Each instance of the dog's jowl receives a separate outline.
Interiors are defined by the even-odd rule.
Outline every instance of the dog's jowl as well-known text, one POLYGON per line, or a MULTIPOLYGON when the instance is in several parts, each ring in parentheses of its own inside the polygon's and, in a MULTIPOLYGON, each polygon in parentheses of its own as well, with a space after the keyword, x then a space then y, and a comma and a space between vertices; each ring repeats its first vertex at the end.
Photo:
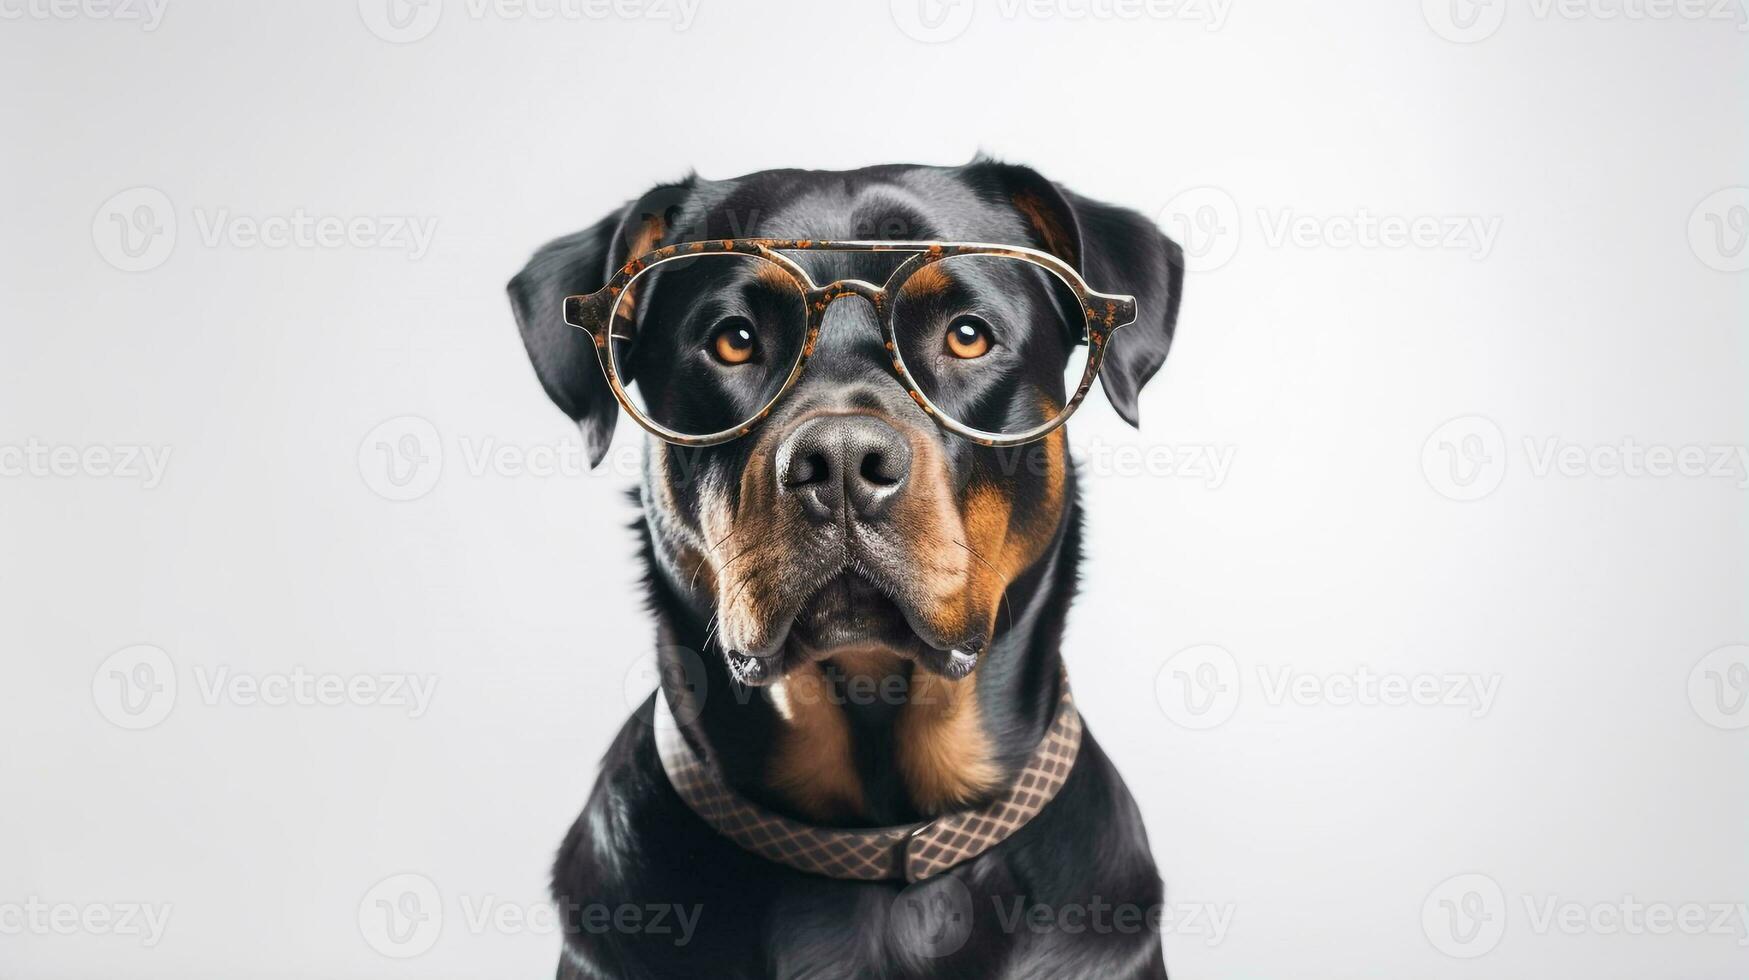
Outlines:
POLYGON ((685 944, 652 929, 605 930, 568 922, 560 977, 1164 977, 1159 930, 1017 928, 1016 923, 1083 922, 1075 907, 1129 907, 1156 924, 1163 891, 1134 802, 1074 708, 1064 662, 1101 652, 1063 650, 1064 620, 1074 589, 1081 517, 1064 424, 1094 382, 1120 416, 1137 424, 1139 391, 1164 363, 1184 277, 1180 250, 1139 213, 1084 198, 1023 167, 982 160, 957 168, 890 166, 846 172, 781 171, 665 185, 540 250, 509 286, 524 342, 546 393, 581 426, 593 461, 599 462, 622 416, 649 431, 637 504, 662 687, 620 732, 553 868, 558 908, 661 906, 697 910, 685 944))

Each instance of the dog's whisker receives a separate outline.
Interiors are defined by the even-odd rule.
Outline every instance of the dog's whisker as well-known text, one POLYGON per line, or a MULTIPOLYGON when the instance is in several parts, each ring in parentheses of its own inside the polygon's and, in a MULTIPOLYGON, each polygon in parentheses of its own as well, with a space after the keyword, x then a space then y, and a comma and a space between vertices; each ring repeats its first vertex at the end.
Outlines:
POLYGON ((745 555, 755 547, 754 543, 749 545, 737 553, 719 569, 719 573, 726 571, 734 562, 745 555))
POLYGON ((707 631, 702 646, 708 650, 712 639, 715 634, 720 623, 721 615, 721 609, 714 610, 707 627, 707 631))
MULTIPOLYGON (((1006 611, 1008 629, 1013 629, 1013 619, 1012 606, 1008 598, 1008 589, 1005 584, 999 602, 999 608, 1006 611)), ((955 539, 955 543, 964 549, 973 557, 986 567, 991 573, 999 575, 996 569, 973 548, 965 542, 955 539)))
POLYGON ((695 587, 697 578, 703 567, 711 555, 717 551, 737 533, 738 528, 732 526, 726 534, 715 543, 708 546, 706 554, 700 556, 699 560, 695 567, 694 571, 689 578, 688 587, 689 592, 695 587))

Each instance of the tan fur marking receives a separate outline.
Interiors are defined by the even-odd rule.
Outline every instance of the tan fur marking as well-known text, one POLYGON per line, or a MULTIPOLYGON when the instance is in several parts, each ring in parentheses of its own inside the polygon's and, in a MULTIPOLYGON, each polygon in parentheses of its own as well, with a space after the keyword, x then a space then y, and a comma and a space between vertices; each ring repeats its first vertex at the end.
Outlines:
POLYGON ((954 682, 928 672, 916 671, 912 675, 911 700, 898 719, 895 730, 898 764, 914 802, 926 814, 936 814, 963 806, 986 795, 998 785, 1001 773, 990 755, 990 741, 982 725, 973 676, 954 682))
POLYGON ((795 293, 797 289, 796 281, 787 270, 773 262, 762 260, 758 260, 755 276, 757 281, 768 288, 785 293, 795 293))
POLYGON ((921 267, 908 277, 902 287, 902 292, 908 294, 931 295, 943 292, 950 286, 951 280, 947 273, 942 270, 939 263, 921 267))
POLYGON ((805 664, 772 686, 771 696, 784 722, 768 772, 769 784, 801 812, 815 819, 840 819, 861 813, 864 801, 851 753, 851 733, 842 709, 831 696, 830 685, 818 664, 805 664))
POLYGON ((1044 201, 1037 195, 1029 191, 1024 191, 1013 196, 1012 202, 1038 233, 1043 241, 1047 251, 1071 265, 1078 265, 1079 259, 1067 230, 1060 225, 1056 217, 1050 213, 1044 201))
POLYGON ((1036 447, 1044 452, 1043 497, 1025 520, 1016 522, 1012 501, 997 487, 976 485, 968 489, 962 510, 967 543, 981 559, 970 568, 967 595, 973 604, 971 612, 983 611, 989 617, 988 626, 994 630, 1003 589, 1042 556, 1061 518, 1065 488, 1065 432, 1059 428, 1036 447))
MULTIPOLYGON (((636 259, 653 250, 664 233, 664 223, 660 217, 647 214, 641 224, 629 237, 627 259, 636 259)), ((639 283, 635 281, 627 285, 617 304, 617 315, 631 323, 636 320, 639 283)))

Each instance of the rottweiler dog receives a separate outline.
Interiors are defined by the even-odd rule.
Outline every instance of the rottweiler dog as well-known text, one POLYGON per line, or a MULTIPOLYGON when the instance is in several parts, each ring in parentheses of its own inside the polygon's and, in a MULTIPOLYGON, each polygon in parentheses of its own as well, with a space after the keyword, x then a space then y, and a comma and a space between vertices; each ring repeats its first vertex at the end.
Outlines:
POLYGON ((557 853, 551 888, 566 931, 559 977, 1165 977, 1159 922, 1163 891, 1136 805, 1109 759, 1086 733, 1050 800, 982 852, 928 874, 825 874, 769 857, 683 798, 660 745, 665 720, 735 799, 784 826, 829 835, 858 828, 927 827, 1001 800, 1029 770, 1065 702, 1060 642, 1075 587, 1082 519, 1064 428, 1014 446, 975 435, 1028 430, 1074 394, 1074 358, 1089 346, 1075 297, 1037 267, 985 276, 944 262, 917 271, 878 309, 875 288, 912 257, 901 251, 807 249, 813 241, 998 243, 1052 256, 1094 289, 1133 296, 1133 321, 1110 333, 1097 377, 1111 406, 1134 426, 1140 390, 1165 362, 1184 282, 1182 250, 1139 213, 1079 196, 1025 167, 982 158, 962 167, 891 165, 841 172, 782 170, 660 185, 589 227, 543 246, 508 286, 525 346, 547 395, 580 426, 593 464, 602 458, 622 412, 673 437, 645 439, 637 519, 661 685, 616 736, 588 802, 557 853), (798 244, 783 257, 627 276, 639 259, 666 246, 773 238, 798 244), (580 295, 613 299, 601 339, 575 324, 580 295), (685 439, 740 420, 753 416, 731 439, 685 439))

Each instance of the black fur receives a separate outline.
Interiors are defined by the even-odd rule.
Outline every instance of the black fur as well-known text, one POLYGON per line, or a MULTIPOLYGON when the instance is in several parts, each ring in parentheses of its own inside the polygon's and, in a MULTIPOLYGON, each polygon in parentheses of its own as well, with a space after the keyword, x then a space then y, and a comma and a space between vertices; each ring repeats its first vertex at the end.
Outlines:
MULTIPOLYGON (((1070 780, 1050 806, 1007 842, 927 883, 858 883, 806 875, 760 859, 717 835, 678 799, 660 768, 650 726, 652 700, 628 721, 603 760, 600 778, 554 862, 553 891, 568 927, 559 977, 1165 977, 1157 918, 1163 895, 1139 812, 1089 730, 1070 780), (697 916, 684 941, 672 910, 662 932, 649 924, 654 905, 697 916), (1067 912, 1069 928, 1047 922, 1067 912)), ((545 246, 509 287, 525 342, 546 392, 583 428, 594 460, 604 454, 618 414, 585 336, 564 324, 557 311, 564 295, 594 291, 622 262, 651 216, 660 220, 663 242, 773 233, 796 237, 969 239, 1049 247, 1077 266, 1096 289, 1136 294, 1142 319, 1116 334, 1101 377, 1108 399, 1133 424, 1140 389, 1159 368, 1170 345, 1183 278, 1179 250, 1140 215, 1064 191, 1027 169, 978 160, 962 168, 880 167, 845 173, 773 171, 725 182, 688 181, 658 188, 590 228, 545 246)), ((976 677, 979 707, 1003 772, 1019 768, 1046 727, 1055 701, 1060 642, 1079 558, 1081 516, 1070 473, 1061 522, 1043 557, 1010 584, 976 677)), ((660 540, 665 514, 646 476, 639 527, 664 684, 702 683, 710 693, 698 722, 732 784, 757 803, 786 811, 762 779, 777 718, 766 698, 735 684, 709 638, 709 612, 689 593, 660 540)), ((883 754, 859 738, 857 762, 876 822, 893 823, 919 818, 883 754)), ((957 473, 990 466, 990 452, 941 434, 957 473)), ((702 469, 738 473, 749 451, 746 440, 703 453, 702 469)), ((819 371, 835 383, 880 383, 863 363, 826 358, 819 371)), ((852 728, 873 733, 891 721, 879 706, 851 709, 852 728)))

